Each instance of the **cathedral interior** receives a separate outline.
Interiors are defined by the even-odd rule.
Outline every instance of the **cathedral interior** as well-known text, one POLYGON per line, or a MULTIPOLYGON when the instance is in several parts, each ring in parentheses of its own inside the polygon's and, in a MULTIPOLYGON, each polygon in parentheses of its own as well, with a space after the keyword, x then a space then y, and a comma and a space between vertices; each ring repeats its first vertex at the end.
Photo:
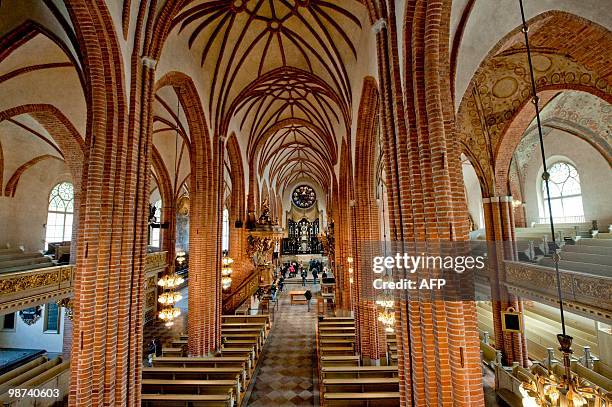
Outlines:
POLYGON ((612 407, 612 6, 605 0, 0 0, 0 404, 13 407, 67 406, 297 406, 612 407))

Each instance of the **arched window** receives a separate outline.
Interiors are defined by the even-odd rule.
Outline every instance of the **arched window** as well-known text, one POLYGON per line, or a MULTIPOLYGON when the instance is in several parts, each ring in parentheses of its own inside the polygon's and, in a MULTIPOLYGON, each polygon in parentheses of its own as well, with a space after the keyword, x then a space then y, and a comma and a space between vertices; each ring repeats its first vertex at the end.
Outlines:
MULTIPOLYGON (((160 248, 160 228, 151 228, 150 238, 149 246, 160 248)), ((160 198, 152 205, 155 209, 155 217, 157 222, 161 222, 161 214, 162 202, 160 198)))
POLYGON ((223 212, 222 229, 222 251, 226 252, 229 251, 229 212, 227 208, 224 208, 223 212))
MULTIPOLYGON (((580 180, 577 170, 574 166, 566 162, 555 162, 549 169, 550 176, 549 181, 549 185, 553 220, 556 222, 567 223, 584 221, 584 214, 582 200, 580 180)), ((542 180, 542 193, 545 221, 549 222, 549 213, 547 199, 546 183, 542 180)))
POLYGON ((49 199, 48 214, 46 226, 45 249, 47 249, 49 243, 58 242, 70 241, 72 236, 72 230, 74 206, 74 193, 73 184, 66 182, 62 182, 54 187, 51 192, 49 199))

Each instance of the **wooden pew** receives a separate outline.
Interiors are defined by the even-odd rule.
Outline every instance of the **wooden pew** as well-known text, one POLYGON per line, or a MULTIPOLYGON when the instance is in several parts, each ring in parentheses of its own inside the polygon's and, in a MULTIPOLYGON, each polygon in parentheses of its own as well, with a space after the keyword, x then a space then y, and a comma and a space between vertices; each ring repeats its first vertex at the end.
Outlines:
POLYGON ((184 349, 181 347, 162 347, 162 356, 165 357, 180 357, 184 356, 184 349))
POLYGON ((341 355, 339 356, 321 356, 320 361, 321 366, 360 366, 360 357, 357 355, 341 355))
POLYGON ((233 348, 237 347, 240 348, 253 347, 255 354, 258 356, 261 351, 260 343, 259 343, 258 339, 250 339, 225 339, 222 344, 224 348, 233 348))
POLYGON ((246 374, 245 370, 239 367, 152 367, 143 367, 142 374, 143 379, 187 380, 239 380, 242 389, 246 389, 246 374))
POLYGON ((345 320, 335 321, 329 321, 323 320, 318 323, 320 327, 321 326, 329 327, 332 326, 349 326, 354 327, 355 324, 354 321, 345 320))
POLYGON ((354 317, 349 317, 351 316, 346 317, 334 316, 336 317, 331 317, 325 316, 321 322, 328 322, 345 321, 349 321, 354 322, 354 317))
POLYGON ((320 333, 319 336, 322 339, 340 339, 355 340, 355 333, 320 333))
POLYGON ((240 394, 240 380, 175 380, 153 379, 142 379, 142 394, 153 394, 157 395, 164 394, 174 394, 217 395, 230 395, 232 406, 234 400, 239 402, 240 394))
POLYGON ((355 333, 355 327, 351 326, 319 326, 318 330, 319 330, 320 334, 341 333, 355 333))
POLYGON ((399 406, 399 392, 371 392, 367 393, 324 393, 324 406, 344 406, 348 407, 367 406, 385 407, 386 406, 399 406))
POLYGON ((346 347, 350 347, 354 350, 355 340, 353 339, 320 339, 319 343, 321 347, 335 347, 333 346, 341 347, 345 346, 346 347))
POLYGON ((232 407, 232 399, 229 394, 213 395, 200 395, 178 394, 142 394, 141 399, 141 407, 198 407, 202 406, 211 407, 232 407))
POLYGON ((249 357, 251 366, 255 366, 256 358, 255 352, 253 347, 242 348, 236 347, 228 347, 230 348, 223 347, 220 351, 222 356, 235 357, 249 357))
POLYGON ((235 332, 231 332, 223 331, 221 335, 227 340, 253 340, 257 341, 259 348, 263 347, 263 339, 260 333, 251 333, 235 332))
POLYGON ((348 393, 381 392, 395 392, 399 391, 399 378, 397 377, 386 378, 376 377, 370 378, 323 379, 324 392, 329 393, 348 393))
POLYGON ((234 334, 255 334, 259 336, 263 342, 266 336, 265 334, 265 330, 263 326, 251 327, 230 327, 222 326, 221 332, 223 336, 234 334))
POLYGON ((356 367, 348 366, 330 366, 328 367, 321 367, 321 373, 324 379, 333 378, 355 378, 378 377, 397 377, 398 373, 397 366, 360 366, 356 367))
POLYGON ((246 357, 153 357, 153 367, 233 367, 241 367, 246 373, 249 377, 251 370, 250 359, 246 357))
POLYGON ((353 355, 354 351, 353 346, 331 346, 329 347, 320 347, 320 355, 322 356, 326 356, 337 355, 335 356, 344 355, 353 355))

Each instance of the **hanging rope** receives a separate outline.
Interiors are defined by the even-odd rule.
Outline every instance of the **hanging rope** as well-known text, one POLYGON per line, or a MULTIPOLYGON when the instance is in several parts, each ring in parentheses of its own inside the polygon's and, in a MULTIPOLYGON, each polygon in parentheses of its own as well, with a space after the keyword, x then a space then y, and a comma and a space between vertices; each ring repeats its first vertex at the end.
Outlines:
POLYGON ((546 199, 549 215, 552 240, 554 247, 553 261, 555 266, 560 313, 561 322, 563 335, 566 336, 566 329, 564 315, 564 310, 561 283, 561 276, 558 263, 559 261, 559 255, 557 252, 557 246, 553 218, 550 194, 549 183, 550 174, 548 173, 543 139, 543 134, 540 116, 539 99, 537 95, 535 76, 532 61, 531 52, 528 35, 529 29, 525 17, 523 4, 523 0, 519 0, 522 22, 522 31, 524 35, 527 53, 531 85, 532 101, 535 107, 537 126, 539 138, 540 149, 543 166, 543 170, 542 179, 544 180, 546 192, 546 199))

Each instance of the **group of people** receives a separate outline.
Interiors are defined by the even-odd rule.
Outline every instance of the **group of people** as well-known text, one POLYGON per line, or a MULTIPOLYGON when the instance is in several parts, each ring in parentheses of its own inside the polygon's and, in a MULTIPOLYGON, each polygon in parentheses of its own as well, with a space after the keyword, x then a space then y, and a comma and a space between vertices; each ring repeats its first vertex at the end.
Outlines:
POLYGON ((302 286, 306 286, 306 281, 309 270, 313 278, 313 282, 316 286, 320 273, 323 279, 327 278, 327 267, 323 266, 322 262, 314 259, 309 262, 307 270, 302 263, 293 262, 289 263, 285 263, 280 270, 280 276, 283 280, 289 276, 290 279, 298 275, 302 278, 302 286))

